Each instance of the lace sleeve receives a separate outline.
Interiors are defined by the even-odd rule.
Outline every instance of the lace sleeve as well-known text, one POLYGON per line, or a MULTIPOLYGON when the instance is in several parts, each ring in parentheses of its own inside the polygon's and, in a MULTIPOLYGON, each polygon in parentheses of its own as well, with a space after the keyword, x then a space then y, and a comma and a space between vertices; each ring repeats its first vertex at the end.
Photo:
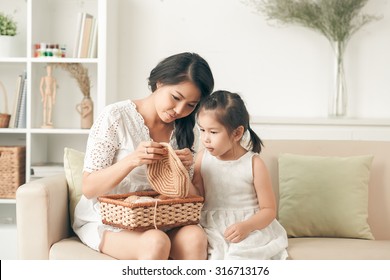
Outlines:
POLYGON ((112 110, 112 106, 108 106, 98 118, 91 129, 88 140, 87 145, 85 158, 84 165, 84 171, 90 172, 102 169, 108 167, 112 164, 114 157, 118 148, 118 135, 117 131, 119 126, 120 117, 115 114, 112 110))

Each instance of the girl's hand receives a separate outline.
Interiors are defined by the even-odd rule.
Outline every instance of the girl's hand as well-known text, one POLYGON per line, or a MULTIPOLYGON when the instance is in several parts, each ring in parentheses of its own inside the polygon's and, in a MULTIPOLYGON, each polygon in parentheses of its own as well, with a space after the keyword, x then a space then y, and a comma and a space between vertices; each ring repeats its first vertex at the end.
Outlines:
POLYGON ((175 150, 176 153, 179 158, 183 164, 186 168, 188 171, 190 168, 193 164, 194 160, 193 155, 190 149, 186 148, 179 150, 175 150))
POLYGON ((239 222, 228 227, 225 231, 224 236, 226 240, 231 242, 233 243, 237 243, 243 240, 250 234, 251 230, 246 224, 245 222, 239 222))

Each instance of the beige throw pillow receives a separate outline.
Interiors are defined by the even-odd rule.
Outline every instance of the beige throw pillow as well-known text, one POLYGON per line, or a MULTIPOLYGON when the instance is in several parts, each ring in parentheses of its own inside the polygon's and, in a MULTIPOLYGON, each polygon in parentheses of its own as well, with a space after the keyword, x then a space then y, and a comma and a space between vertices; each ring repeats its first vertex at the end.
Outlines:
POLYGON ((371 163, 374 156, 334 157, 308 156, 289 154, 284 154, 279 157, 279 220, 286 230, 290 237, 338 237, 351 238, 374 239, 367 221, 368 215, 368 186, 371 163))
POLYGON ((69 192, 69 208, 71 225, 73 225, 74 217, 74 211, 77 204, 81 197, 82 193, 82 173, 84 162, 84 158, 85 154, 77 150, 65 147, 64 150, 64 166, 66 179, 68 184, 69 192))

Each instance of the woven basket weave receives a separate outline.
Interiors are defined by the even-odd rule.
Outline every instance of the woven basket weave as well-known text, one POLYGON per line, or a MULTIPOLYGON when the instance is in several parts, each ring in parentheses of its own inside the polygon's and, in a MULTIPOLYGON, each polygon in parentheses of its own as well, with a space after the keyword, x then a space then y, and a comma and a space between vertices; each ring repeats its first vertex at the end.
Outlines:
POLYGON ((3 105, 4 109, 4 113, 1 113, 0 111, 0 128, 8 128, 11 115, 9 114, 8 113, 8 103, 7 92, 4 86, 0 80, 0 91, 1 93, 2 91, 4 104, 3 105))
POLYGON ((125 229, 134 230, 144 230, 154 228, 163 229, 192 224, 198 224, 203 203, 203 197, 191 195, 186 198, 170 198, 147 202, 133 203, 123 201, 128 197, 133 195, 142 196, 149 196, 154 198, 160 194, 154 191, 145 191, 143 192, 136 192, 124 194, 108 195, 98 197, 100 204, 100 211, 103 223, 109 225, 125 229))
POLYGON ((16 191, 19 186, 25 183, 25 172, 26 150, 24 146, 0 146, 0 198, 15 198, 16 191))

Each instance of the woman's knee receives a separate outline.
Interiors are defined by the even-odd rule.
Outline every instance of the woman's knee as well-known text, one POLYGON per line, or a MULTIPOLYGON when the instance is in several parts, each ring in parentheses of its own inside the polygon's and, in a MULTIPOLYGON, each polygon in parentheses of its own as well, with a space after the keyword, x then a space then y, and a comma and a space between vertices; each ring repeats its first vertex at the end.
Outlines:
POLYGON ((191 225, 182 228, 176 231, 172 236, 172 247, 171 254, 174 259, 207 259, 207 235, 201 227, 195 225, 191 225))
POLYGON ((189 226, 186 230, 186 234, 183 234, 183 236, 190 245, 191 246, 204 249, 207 248, 207 236, 205 232, 201 227, 194 225, 193 226, 189 226))
POLYGON ((152 230, 145 231, 141 236, 140 245, 142 248, 139 259, 144 259, 142 260, 151 259, 160 260, 164 259, 168 259, 171 247, 171 242, 169 238, 166 233, 160 230, 150 229, 152 230))

